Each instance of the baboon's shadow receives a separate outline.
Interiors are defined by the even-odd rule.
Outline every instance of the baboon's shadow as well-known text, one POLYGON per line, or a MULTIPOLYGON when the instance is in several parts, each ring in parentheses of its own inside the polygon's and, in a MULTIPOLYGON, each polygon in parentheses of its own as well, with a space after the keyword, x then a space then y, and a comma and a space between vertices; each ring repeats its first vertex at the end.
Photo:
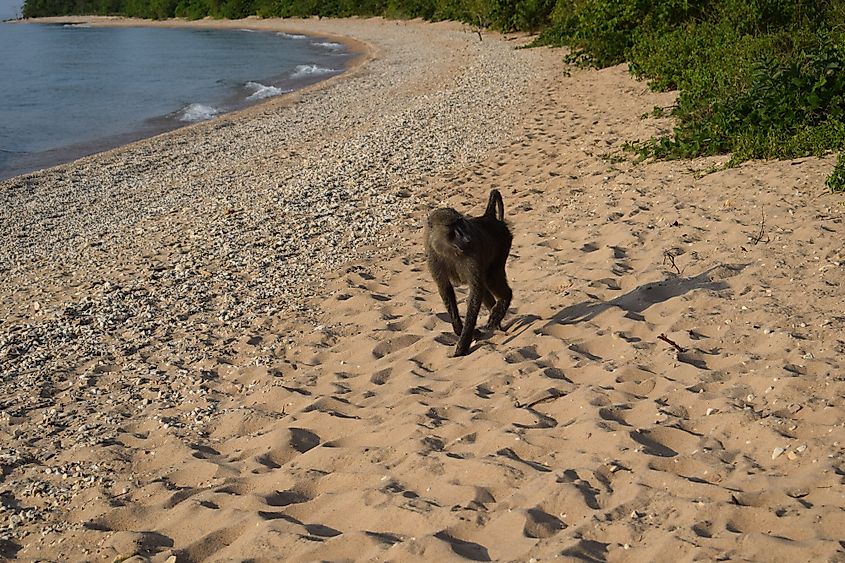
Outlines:
MULTIPOLYGON (((644 320, 642 313, 652 306, 683 295, 695 290, 706 290, 719 291, 728 288, 728 284, 723 280, 741 272, 748 264, 722 265, 715 266, 695 276, 687 277, 673 277, 661 281, 644 284, 619 297, 609 301, 591 300, 568 306, 558 312, 535 332, 541 333, 555 325, 574 324, 589 320, 614 307, 624 310, 626 317, 640 321, 644 320), (720 271, 719 279, 714 279, 715 271, 720 271)), ((517 315, 506 328, 510 341, 533 326, 541 318, 533 314, 517 315), (516 329, 515 333, 510 329, 516 329)))

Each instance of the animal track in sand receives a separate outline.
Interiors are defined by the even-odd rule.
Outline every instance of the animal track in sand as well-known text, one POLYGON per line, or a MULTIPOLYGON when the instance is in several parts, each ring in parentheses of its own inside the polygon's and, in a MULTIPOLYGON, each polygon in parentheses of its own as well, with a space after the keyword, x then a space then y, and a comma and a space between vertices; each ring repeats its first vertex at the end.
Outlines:
POLYGON ((308 489, 293 488, 282 491, 276 491, 263 497, 266 504, 273 507, 281 507, 308 502, 312 500, 314 496, 308 489))
POLYGON ((360 419, 359 415, 349 414, 355 410, 354 406, 350 404, 348 400, 337 397, 322 397, 307 407, 303 409, 303 412, 308 412, 319 411, 343 419, 360 419))
POLYGON ((523 530, 523 534, 527 537, 537 539, 544 539, 552 537, 560 531, 568 527, 567 525, 557 518, 537 507, 526 510, 526 521, 523 530))
POLYGON ((573 352, 579 357, 585 359, 595 362, 599 362, 604 359, 600 356, 595 354, 590 351, 591 347, 589 344, 583 343, 573 343, 568 346, 568 349, 573 352))
POLYGON ((215 553, 232 544, 237 538, 241 536, 246 529, 246 524, 235 525, 237 526, 225 527, 211 532, 187 546, 181 552, 182 557, 189 561, 199 561, 204 560, 210 557, 215 553))
POLYGON ((542 372, 544 376, 552 379, 565 381, 571 383, 573 382, 565 375, 564 371, 556 367, 548 367, 544 369, 543 368, 542 372))
POLYGON ((586 539, 580 539, 575 545, 565 548, 560 552, 560 556, 567 557, 572 560, 593 562, 607 561, 608 549, 609 543, 605 543, 586 539))
POLYGON ((617 291, 621 290, 621 286, 619 283, 619 281, 613 278, 604 278, 590 282, 589 286, 596 288, 605 288, 613 291, 617 291))
POLYGON ((396 544, 404 541, 404 539, 394 534, 383 532, 365 531, 366 536, 381 544, 388 546, 392 546, 396 544))
POLYGON ((643 452, 649 455, 661 457, 674 457, 678 455, 678 452, 663 444, 656 438, 652 436, 652 432, 645 430, 638 431, 634 430, 629 432, 629 435, 632 439, 643 447, 643 452))
POLYGON ((455 537, 445 530, 435 533, 433 537, 448 543, 454 553, 466 559, 474 561, 491 561, 488 549, 482 545, 477 543, 463 540, 455 537))
POLYGON ((511 448, 503 448, 496 452, 496 455, 501 456, 506 458, 526 465, 537 471, 544 473, 548 473, 552 471, 549 467, 543 464, 522 458, 511 448))
POLYGON ((532 360, 538 360, 541 356, 537 353, 536 346, 526 346, 508 353, 505 357, 505 361, 511 364, 532 360))
POLYGON ((407 317, 396 321, 389 322, 386 326, 387 330, 393 332, 406 332, 415 320, 407 317))
POLYGON ((112 533, 106 544, 110 546, 122 553, 131 553, 144 554, 148 556, 157 554, 165 550, 174 546, 174 540, 170 537, 159 532, 147 531, 140 532, 126 531, 112 533))
POLYGON ((621 411, 629 409, 631 407, 624 405, 617 405, 612 407, 603 407, 599 409, 599 415, 603 420, 612 421, 624 426, 631 426, 622 415, 621 411))
POLYGON ((216 457, 222 455, 218 451, 208 446, 200 444, 190 444, 190 447, 195 450, 192 454, 193 457, 204 460, 209 458, 216 457))
POLYGON ((384 385, 388 380, 392 374, 393 368, 386 368, 379 371, 372 375, 370 379, 371 382, 376 385, 384 385))
POLYGON ((422 338, 418 335, 408 334, 394 338, 390 338, 377 344, 372 351, 373 356, 379 359, 410 346, 422 338))
POLYGON ((447 346, 454 346, 457 341, 457 336, 450 332, 443 332, 438 335, 434 337, 434 341, 439 344, 447 346))

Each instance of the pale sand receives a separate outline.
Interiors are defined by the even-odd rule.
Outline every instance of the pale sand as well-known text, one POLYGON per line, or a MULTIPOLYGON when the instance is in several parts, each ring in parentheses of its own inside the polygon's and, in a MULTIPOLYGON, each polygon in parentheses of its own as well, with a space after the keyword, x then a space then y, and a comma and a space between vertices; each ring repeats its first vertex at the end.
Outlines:
MULTIPOLYGON (((844 561, 845 500, 843 496, 845 269, 844 201, 823 188, 834 158, 752 163, 712 173, 726 158, 634 164, 621 146, 671 127, 670 121, 640 118, 655 105, 669 106, 673 95, 651 93, 620 66, 600 71, 566 68, 557 50, 518 51, 489 34, 480 48, 476 37, 451 24, 313 21, 260 24, 350 35, 373 45, 374 60, 290 107, 272 101, 218 132, 213 125, 195 127, 2 187, 7 201, 43 205, 31 194, 67 175, 79 183, 114 162, 130 162, 128 189, 147 190, 149 178, 180 187, 181 150, 199 178, 221 177, 250 186, 256 204, 226 192, 223 204, 194 204, 176 195, 131 221, 115 211, 117 219, 141 226, 137 241, 95 228, 74 214, 75 246, 50 238, 56 222, 32 211, 22 231, 8 214, 3 225, 4 245, 32 233, 33 260, 7 250, 2 299, 4 366, 27 363, 2 389, 0 500, 6 522, 20 521, 0 547, 20 559, 164 560, 479 560, 682 561, 695 560, 844 561), (361 248, 343 246, 348 262, 324 270, 324 284, 301 296, 306 309, 285 300, 276 313, 258 314, 267 301, 247 282, 236 296, 229 278, 255 276, 249 254, 265 252, 264 223, 279 221, 272 211, 249 223, 268 193, 293 181, 272 149, 322 169, 343 150, 315 134, 297 145, 257 150, 250 139, 225 138, 242 152, 210 163, 195 156, 226 131, 260 118, 281 119, 353 83, 382 80, 396 103, 424 115, 428 95, 433 103, 488 50, 503 48, 534 69, 525 88, 512 90, 513 110, 497 110, 504 121, 521 114, 506 131, 474 135, 489 142, 456 165, 437 161, 427 169, 392 160, 408 193, 387 204, 401 210, 361 248), (516 296, 502 332, 483 337, 466 358, 450 359, 455 339, 425 268, 419 231, 427 211, 440 201, 479 214, 492 187, 501 189, 516 239, 507 270, 516 296), (431 47, 425 80, 398 83, 389 30, 400 25, 411 51, 431 47), (222 319, 201 307, 179 325, 179 290, 207 291, 222 319), (220 239, 240 241, 238 257, 205 265, 202 247, 220 239), (181 255, 200 273, 188 286, 175 283, 181 255), (80 338, 42 343, 58 334, 62 313, 80 338), (174 305, 172 312, 138 297, 140 291, 174 305), (108 356, 85 338, 101 334, 108 356), (61 250, 42 256, 38 240, 61 250), (158 168, 145 177, 145 158, 158 168), (217 209, 216 221, 197 214, 217 209)), ((374 115, 349 114, 357 138, 380 138, 390 104, 373 99, 374 115)), ((369 163, 356 174, 383 165, 386 145, 366 144, 369 163)), ((473 117, 456 112, 450 125, 474 130, 473 117)), ((417 143, 407 158, 434 153, 417 143)))

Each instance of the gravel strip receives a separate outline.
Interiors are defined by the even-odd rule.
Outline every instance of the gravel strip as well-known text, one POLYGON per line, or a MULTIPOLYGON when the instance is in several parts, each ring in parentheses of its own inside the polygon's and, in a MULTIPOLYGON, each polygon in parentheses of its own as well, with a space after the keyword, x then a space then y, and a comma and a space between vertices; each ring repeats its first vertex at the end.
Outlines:
POLYGON ((310 31, 350 35, 373 46, 375 58, 331 84, 247 110, 71 163, 0 183, 0 467, 0 510, 7 514, 0 541, 28 533, 27 523, 55 531, 54 514, 78 490, 107 485, 108 463, 65 467, 50 460, 65 448, 110 444, 125 421, 139 415, 153 401, 160 412, 180 404, 185 415, 181 420, 163 418, 161 424, 191 426, 214 414, 216 404, 202 393, 209 374, 202 369, 214 359, 237 356, 238 339, 280 317, 306 322, 314 317, 313 303, 327 279, 345 263, 395 251, 398 233, 415 223, 437 196, 427 191, 427 179, 476 162, 489 149, 506 141, 522 117, 529 85, 548 71, 548 52, 518 49, 506 41, 478 37, 455 26, 351 20, 305 22, 310 31), (36 494, 41 501, 20 500, 36 494))

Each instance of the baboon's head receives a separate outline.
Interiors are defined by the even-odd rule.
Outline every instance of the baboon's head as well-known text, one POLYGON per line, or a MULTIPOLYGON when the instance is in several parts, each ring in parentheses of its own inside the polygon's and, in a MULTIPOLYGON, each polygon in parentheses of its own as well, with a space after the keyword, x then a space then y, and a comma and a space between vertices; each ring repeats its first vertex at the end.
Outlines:
POLYGON ((450 208, 441 208, 435 210, 429 215, 427 225, 427 239, 431 249, 444 256, 465 254, 470 250, 472 243, 470 232, 466 219, 458 212, 450 208))

